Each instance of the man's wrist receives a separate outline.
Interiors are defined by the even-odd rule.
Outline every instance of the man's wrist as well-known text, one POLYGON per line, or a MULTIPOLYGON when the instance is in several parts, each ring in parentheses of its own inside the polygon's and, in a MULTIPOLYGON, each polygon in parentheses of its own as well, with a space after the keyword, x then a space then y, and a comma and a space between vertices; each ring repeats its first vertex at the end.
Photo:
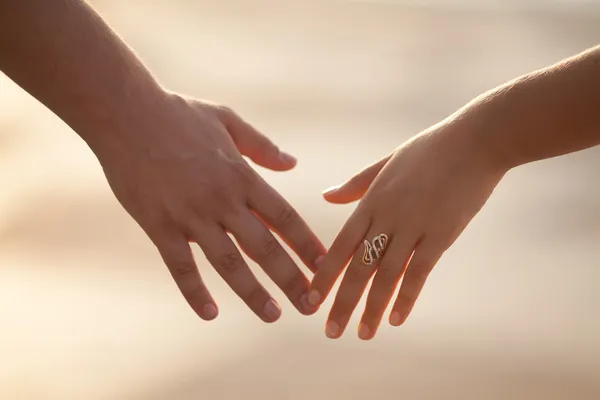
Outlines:
POLYGON ((135 142, 137 136, 142 135, 144 130, 143 125, 159 112, 163 111, 167 103, 168 94, 158 85, 153 82, 149 82, 140 85, 132 86, 110 96, 92 96, 88 99, 83 99, 70 107, 66 104, 65 109, 69 110, 65 120, 89 146, 95 153, 105 151, 122 146, 126 143, 135 142))

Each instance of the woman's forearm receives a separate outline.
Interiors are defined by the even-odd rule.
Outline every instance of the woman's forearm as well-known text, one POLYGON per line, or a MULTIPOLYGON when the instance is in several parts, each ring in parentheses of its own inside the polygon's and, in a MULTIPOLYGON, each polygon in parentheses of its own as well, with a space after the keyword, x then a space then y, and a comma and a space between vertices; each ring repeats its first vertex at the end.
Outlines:
POLYGON ((600 144, 600 47, 596 47, 552 66, 516 79, 477 98, 458 113, 460 119, 469 121, 470 130, 494 157, 504 164, 507 168, 584 149, 600 144))
POLYGON ((88 141, 99 141, 101 136, 123 134, 133 118, 141 118, 149 110, 146 106, 161 96, 161 89, 149 72, 132 52, 89 6, 82 0, 0 0, 0 70, 53 111, 88 141))

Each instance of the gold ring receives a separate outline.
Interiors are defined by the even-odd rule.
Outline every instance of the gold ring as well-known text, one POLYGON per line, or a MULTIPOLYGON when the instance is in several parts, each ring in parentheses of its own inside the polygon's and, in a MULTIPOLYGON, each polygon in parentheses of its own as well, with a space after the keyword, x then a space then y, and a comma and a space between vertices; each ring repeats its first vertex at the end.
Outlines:
POLYGON ((370 266, 374 264, 384 254, 389 240, 387 235, 383 234, 379 234, 373 238, 371 242, 364 240, 364 245, 365 247, 363 256, 362 261, 365 265, 370 266))

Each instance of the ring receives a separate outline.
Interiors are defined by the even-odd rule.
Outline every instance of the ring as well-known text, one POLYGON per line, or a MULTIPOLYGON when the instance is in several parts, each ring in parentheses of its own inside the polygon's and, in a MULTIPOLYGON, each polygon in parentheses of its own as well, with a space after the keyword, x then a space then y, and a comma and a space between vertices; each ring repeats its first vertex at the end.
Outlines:
POLYGON ((364 240, 364 244, 365 248, 363 257, 362 261, 365 265, 370 266, 374 264, 385 252, 388 242, 388 236, 384 234, 379 234, 373 238, 371 242, 364 240))

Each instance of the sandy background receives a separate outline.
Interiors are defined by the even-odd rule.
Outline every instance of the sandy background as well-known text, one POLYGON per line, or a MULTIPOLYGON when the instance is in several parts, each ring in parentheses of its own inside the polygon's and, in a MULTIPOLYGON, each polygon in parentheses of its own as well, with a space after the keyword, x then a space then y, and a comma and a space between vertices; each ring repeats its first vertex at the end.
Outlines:
MULTIPOLYGON (((275 325, 262 324, 228 289, 197 252, 204 276, 221 307, 221 316, 212 323, 202 322, 189 310, 149 241, 113 198, 93 155, 70 129, 4 77, 0 77, 0 293, 0 398, 5 399, 372 399, 600 399, 600 271, 597 264, 600 253, 600 148, 530 165, 509 173, 487 205, 439 263, 406 327, 382 327, 375 341, 361 343, 351 328, 340 341, 327 340, 322 332, 327 306, 314 317, 301 317, 282 298, 284 317, 275 325)), ((297 170, 285 174, 264 172, 265 177, 295 205, 328 245, 353 207, 326 205, 319 192, 382 156, 404 140, 447 115, 475 95, 514 76, 551 63, 600 42, 600 10, 592 4, 515 12, 483 7, 419 7, 371 2, 313 1, 178 0, 167 2, 100 0, 92 2, 169 88, 228 104, 301 159, 297 170)))

